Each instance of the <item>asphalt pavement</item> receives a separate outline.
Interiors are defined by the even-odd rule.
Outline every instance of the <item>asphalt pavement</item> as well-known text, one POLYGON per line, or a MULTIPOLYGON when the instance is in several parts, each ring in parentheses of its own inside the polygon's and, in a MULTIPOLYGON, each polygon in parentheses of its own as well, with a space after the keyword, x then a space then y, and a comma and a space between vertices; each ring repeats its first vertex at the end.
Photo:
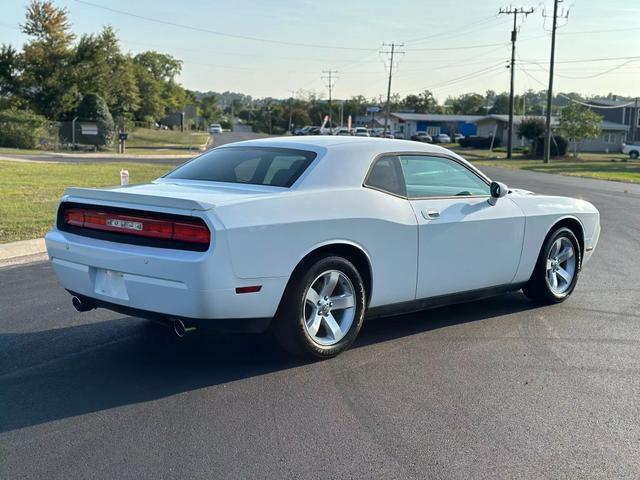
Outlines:
POLYGON ((517 292, 473 303, 367 322, 354 348, 329 361, 304 363, 287 358, 261 336, 200 333, 177 342, 159 325, 102 310, 79 314, 72 309, 69 295, 60 287, 47 263, 0 269, 0 478, 90 479, 95 478, 178 479, 267 478, 280 479, 323 478, 393 479, 406 478, 638 478, 640 470, 640 256, 640 187, 626 184, 487 168, 490 177, 529 190, 586 198, 600 208, 603 232, 593 258, 583 271, 575 294, 562 305, 539 307, 517 292))

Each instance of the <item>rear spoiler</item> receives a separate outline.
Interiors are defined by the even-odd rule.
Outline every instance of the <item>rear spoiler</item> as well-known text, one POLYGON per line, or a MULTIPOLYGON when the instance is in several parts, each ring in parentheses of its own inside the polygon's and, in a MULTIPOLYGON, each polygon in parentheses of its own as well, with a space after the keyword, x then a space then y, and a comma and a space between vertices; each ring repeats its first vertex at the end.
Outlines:
POLYGON ((215 208, 214 204, 194 200, 179 198, 131 193, 121 190, 83 188, 72 187, 65 189, 63 201, 70 201, 78 203, 94 203, 94 201, 99 201, 120 204, 132 204, 138 206, 145 206, 171 208, 185 210, 192 210, 203 211, 215 208))

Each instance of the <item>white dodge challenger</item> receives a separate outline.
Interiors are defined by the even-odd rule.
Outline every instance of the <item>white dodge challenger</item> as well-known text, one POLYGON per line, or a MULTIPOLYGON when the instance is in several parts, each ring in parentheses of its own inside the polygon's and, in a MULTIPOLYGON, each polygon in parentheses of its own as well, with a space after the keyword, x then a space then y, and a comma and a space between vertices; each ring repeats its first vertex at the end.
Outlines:
POLYGON ((512 189, 491 180, 457 154, 437 146, 407 141, 372 138, 319 136, 276 138, 241 142, 212 149, 149 184, 103 189, 68 188, 62 198, 55 225, 45 238, 50 260, 63 286, 73 295, 73 304, 79 311, 100 307, 171 324, 178 335, 205 323, 227 331, 271 331, 284 348, 296 354, 324 358, 334 356, 352 345, 365 318, 408 312, 520 289, 534 301, 553 303, 564 301, 575 288, 579 273, 592 254, 600 234, 599 211, 587 201, 512 189))

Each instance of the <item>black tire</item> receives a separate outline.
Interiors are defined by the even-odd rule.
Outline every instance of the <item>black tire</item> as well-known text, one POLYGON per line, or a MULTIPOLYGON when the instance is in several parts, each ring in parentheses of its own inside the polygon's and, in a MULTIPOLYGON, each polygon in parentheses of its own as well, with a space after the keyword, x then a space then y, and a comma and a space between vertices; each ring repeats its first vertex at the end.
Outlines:
POLYGON ((284 350, 294 355, 311 359, 324 359, 334 357, 351 346, 355 340, 363 323, 366 301, 366 295, 364 285, 360 274, 353 264, 344 258, 337 256, 328 256, 320 258, 311 259, 298 267, 289 282, 275 317, 272 323, 272 331, 276 340, 284 350), (330 270, 337 270, 349 278, 355 292, 355 314, 350 328, 343 338, 335 344, 330 346, 324 346, 314 341, 307 331, 304 318, 306 292, 317 277, 330 270))
POLYGON ((579 243, 573 231, 566 227, 560 227, 547 236, 540 253, 532 275, 527 283, 522 290, 527 297, 534 301, 548 304, 561 303, 569 297, 575 288, 579 275, 581 263, 581 253, 579 243), (547 281, 547 260, 553 244, 561 237, 568 239, 571 243, 573 247, 576 259, 575 272, 569 286, 565 292, 558 294, 552 291, 547 281))
POLYGON ((639 152, 637 151, 631 151, 629 155, 630 159, 634 159, 632 160, 638 159, 639 155, 639 152))

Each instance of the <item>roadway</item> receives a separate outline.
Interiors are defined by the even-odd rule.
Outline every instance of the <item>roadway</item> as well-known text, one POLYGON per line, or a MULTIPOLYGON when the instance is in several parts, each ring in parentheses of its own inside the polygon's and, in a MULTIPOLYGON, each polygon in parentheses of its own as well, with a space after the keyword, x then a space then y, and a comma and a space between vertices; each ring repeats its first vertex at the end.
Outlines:
POLYGON ((581 197, 593 202, 601 211, 603 232, 593 259, 583 272, 574 295, 562 305, 539 307, 528 302, 520 292, 476 302, 366 323, 354 348, 327 362, 304 363, 288 358, 259 336, 221 336, 198 332, 178 342, 154 324, 102 310, 78 314, 46 263, 0 269, 0 478, 118 478, 324 478, 637 478, 640 471, 640 300, 638 241, 640 234, 640 188, 634 185, 488 168, 484 170, 495 179, 530 190, 581 197))

